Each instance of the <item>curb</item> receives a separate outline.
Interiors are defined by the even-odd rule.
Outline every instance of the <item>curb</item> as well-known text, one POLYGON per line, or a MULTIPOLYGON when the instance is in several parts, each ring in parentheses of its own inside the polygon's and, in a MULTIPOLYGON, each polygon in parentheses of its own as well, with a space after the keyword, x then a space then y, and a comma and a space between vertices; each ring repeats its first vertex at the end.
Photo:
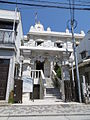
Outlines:
POLYGON ((73 113, 69 114, 67 113, 61 114, 63 113, 59 114, 61 113, 57 114, 33 114, 25 115, 27 114, 23 115, 25 114, 21 115, 17 115, 19 114, 13 115, 9 115, 11 114, 5 115, 0 115, 0 117, 27 117, 25 116, 30 117, 43 116, 88 116, 86 115, 90 116, 90 113, 86 114, 80 113, 82 114, 79 114, 75 113, 77 114, 73 113))
POLYGON ((68 106, 66 105, 73 106, 82 106, 82 107, 86 106, 90 106, 90 104, 86 105, 88 104, 28 104, 30 105, 26 104, 27 105, 23 104, 9 104, 7 105, 0 105, 0 107, 5 107, 6 106, 11 107, 18 106, 16 107, 20 107, 24 106, 22 107, 26 106, 24 107, 29 106, 53 106, 51 105, 55 106, 58 105, 65 106, 63 105, 68 106))

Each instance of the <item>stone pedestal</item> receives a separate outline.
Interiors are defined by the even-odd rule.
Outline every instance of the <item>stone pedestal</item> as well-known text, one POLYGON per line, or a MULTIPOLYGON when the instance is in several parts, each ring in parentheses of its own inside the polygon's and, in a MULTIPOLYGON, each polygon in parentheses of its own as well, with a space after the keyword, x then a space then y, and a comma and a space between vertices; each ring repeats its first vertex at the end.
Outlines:
POLYGON ((62 65, 62 76, 63 80, 70 80, 69 67, 68 65, 62 65))
POLYGON ((65 101, 65 96, 64 85, 64 80, 62 80, 61 88, 62 100, 65 101))
POLYGON ((45 59, 44 68, 44 73, 45 77, 50 77, 50 61, 46 60, 45 59))
POLYGON ((62 96, 62 100, 65 101, 65 95, 64 82, 66 80, 70 80, 69 69, 70 68, 66 65, 62 65, 61 67, 61 71, 62 81, 61 88, 62 96))

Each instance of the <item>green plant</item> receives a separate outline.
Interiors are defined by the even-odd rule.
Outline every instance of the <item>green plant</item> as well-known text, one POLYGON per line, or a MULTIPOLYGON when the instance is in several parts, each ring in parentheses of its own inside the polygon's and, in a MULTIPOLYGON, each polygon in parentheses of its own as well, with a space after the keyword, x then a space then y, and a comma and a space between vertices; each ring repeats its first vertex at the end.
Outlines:
POLYGON ((59 67, 56 72, 57 73, 57 77, 61 79, 61 67, 59 67))
POLYGON ((56 62, 56 65, 54 67, 55 72, 57 73, 57 77, 61 79, 61 68, 56 62))
POLYGON ((59 67, 57 63, 56 64, 54 67, 55 73, 57 71, 59 67))
POLYGON ((9 98, 8 103, 14 103, 14 91, 12 90, 9 95, 9 98))

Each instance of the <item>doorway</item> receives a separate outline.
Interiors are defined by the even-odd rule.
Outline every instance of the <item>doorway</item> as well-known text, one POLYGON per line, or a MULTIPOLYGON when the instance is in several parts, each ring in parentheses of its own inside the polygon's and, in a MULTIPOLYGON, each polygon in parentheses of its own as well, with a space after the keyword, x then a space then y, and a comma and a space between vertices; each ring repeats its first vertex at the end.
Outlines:
POLYGON ((15 79, 14 82, 14 96, 15 94, 14 98, 14 102, 17 103, 22 103, 22 96, 23 84, 23 80, 17 79, 15 79))
POLYGON ((44 73, 44 62, 36 61, 36 70, 42 70, 44 73))
POLYGON ((33 90, 33 99, 40 99, 40 85, 34 85, 33 90))
POLYGON ((10 60, 8 59, 0 59, 0 100, 5 100, 6 98, 6 92, 7 88, 8 76, 9 66, 10 60))

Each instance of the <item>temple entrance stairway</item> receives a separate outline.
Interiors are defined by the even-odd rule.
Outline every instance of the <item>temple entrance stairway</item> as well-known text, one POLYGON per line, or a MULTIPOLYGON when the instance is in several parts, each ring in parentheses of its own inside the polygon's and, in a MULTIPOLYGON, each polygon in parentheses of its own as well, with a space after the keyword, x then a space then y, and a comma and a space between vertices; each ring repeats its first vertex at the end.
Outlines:
POLYGON ((61 96, 59 88, 55 87, 55 86, 51 78, 46 78, 46 85, 47 83, 46 90, 46 94, 45 99, 46 99, 50 100, 48 99, 54 100, 58 100, 62 101, 61 98, 61 96))
POLYGON ((55 87, 55 86, 51 78, 45 78, 47 86, 46 87, 46 96, 45 94, 44 99, 36 99, 32 100, 34 101, 30 100, 30 93, 24 93, 23 96, 23 104, 56 104, 64 101, 62 99, 61 101, 61 96, 59 88, 55 87))

